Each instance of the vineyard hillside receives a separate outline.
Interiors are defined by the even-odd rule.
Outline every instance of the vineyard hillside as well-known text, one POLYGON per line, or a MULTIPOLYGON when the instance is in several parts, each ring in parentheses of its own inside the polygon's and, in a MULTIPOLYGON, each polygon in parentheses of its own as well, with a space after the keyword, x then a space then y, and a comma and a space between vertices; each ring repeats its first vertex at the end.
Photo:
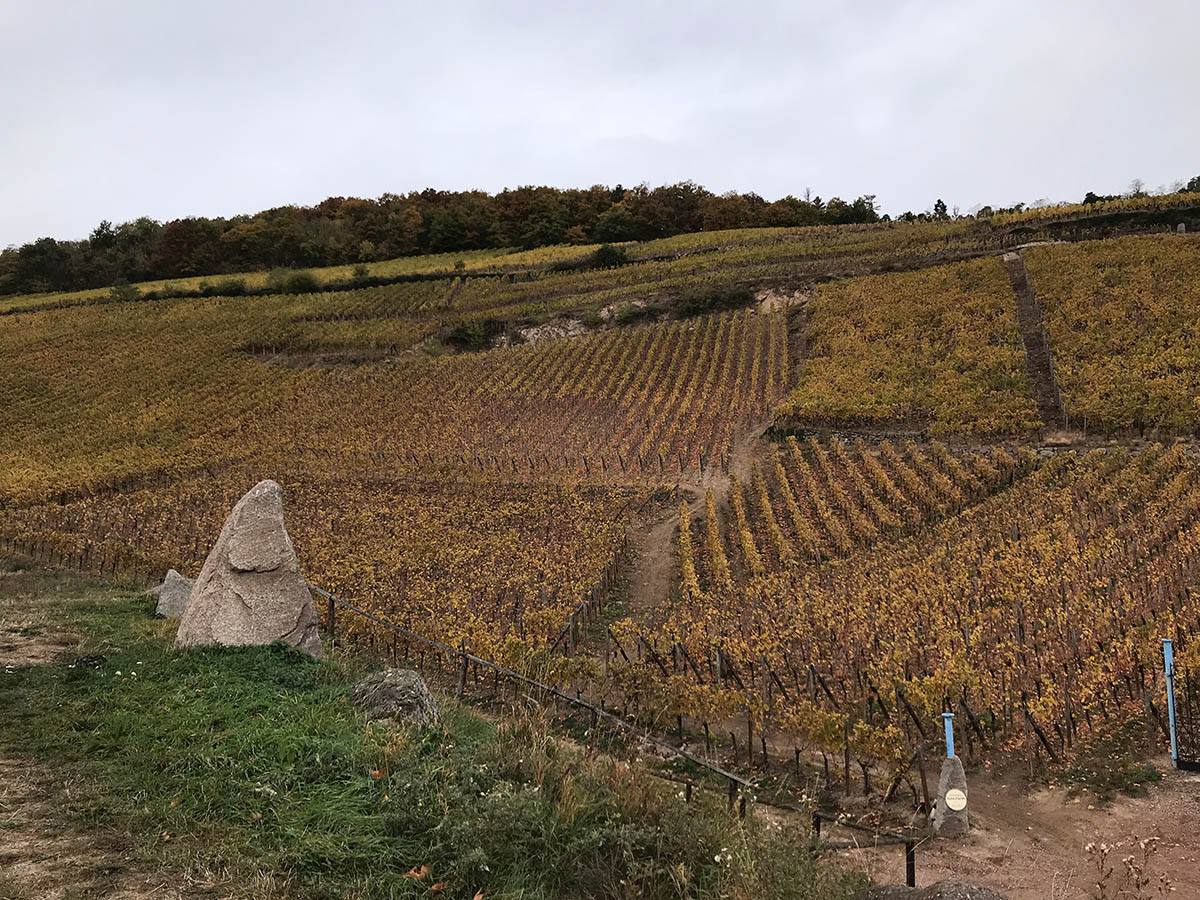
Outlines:
POLYGON ((910 835, 926 825, 946 712, 969 768, 1030 787, 1073 779, 1094 789, 1096 747, 1119 738, 1113 780, 1144 788, 1169 725, 1161 639, 1173 638, 1180 665, 1200 665, 1200 292, 1194 197, 1179 195, 973 218, 702 232, 653 241, 446 254, 314 271, 290 282, 268 273, 0 298, 0 555, 89 576, 153 584, 170 568, 195 577, 236 499, 265 477, 283 485, 286 521, 330 647, 424 669, 434 682, 499 714, 541 703, 575 741, 593 740, 602 720, 635 739, 629 759, 670 764, 683 803, 715 772, 721 788, 807 829, 814 809, 910 835))

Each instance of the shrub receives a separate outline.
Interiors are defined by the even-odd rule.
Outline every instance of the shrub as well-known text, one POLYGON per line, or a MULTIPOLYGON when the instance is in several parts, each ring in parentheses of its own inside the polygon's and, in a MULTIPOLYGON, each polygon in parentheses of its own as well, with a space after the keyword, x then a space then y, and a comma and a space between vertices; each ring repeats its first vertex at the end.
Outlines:
POLYGON ((245 279, 240 277, 225 278, 214 285, 217 296, 236 296, 245 294, 247 290, 247 285, 245 279))
POLYGON ((621 306, 615 313, 615 319, 618 324, 627 325, 642 321, 656 319, 662 312, 661 307, 653 303, 637 303, 631 302, 621 306))
POLYGON ((277 292, 282 291, 284 281, 285 281, 293 271, 286 268, 276 268, 269 271, 265 280, 265 286, 272 291, 277 292))
POLYGON ((110 299, 117 302, 127 302, 136 300, 141 297, 141 291, 134 285, 125 282, 121 282, 112 286, 110 290, 110 299))
POLYGON ((505 332, 507 327, 505 322, 495 319, 484 320, 460 324, 447 333, 443 342, 459 351, 477 351, 486 349, 494 338, 505 332))
POLYGON ((626 265, 629 261, 628 256, 624 248, 603 243, 589 258, 590 266, 594 268, 611 268, 626 265))
POLYGON ((675 314, 681 318, 701 315, 749 306, 755 302, 755 292, 746 286, 730 285, 691 291, 682 295, 674 305, 675 314))
POLYGON ((320 290, 321 285, 314 275, 307 270, 273 269, 267 276, 266 285, 272 291, 282 293, 308 293, 320 290))
POLYGON ((299 271, 293 273, 286 278, 283 284, 283 293, 308 293, 320 290, 320 283, 312 273, 307 271, 299 271))
POLYGON ((591 253, 580 258, 570 258, 558 261, 549 267, 551 271, 559 272, 576 271, 604 268, 615 268, 626 264, 630 261, 624 248, 619 247, 608 244, 604 244, 591 253))
POLYGON ((354 280, 363 280, 370 276, 369 267, 364 263, 360 263, 355 265, 352 271, 354 280))
POLYGON ((198 293, 203 297, 222 296, 232 296, 241 295, 246 292, 246 283, 244 279, 239 277, 234 277, 215 282, 201 281, 198 286, 198 293))

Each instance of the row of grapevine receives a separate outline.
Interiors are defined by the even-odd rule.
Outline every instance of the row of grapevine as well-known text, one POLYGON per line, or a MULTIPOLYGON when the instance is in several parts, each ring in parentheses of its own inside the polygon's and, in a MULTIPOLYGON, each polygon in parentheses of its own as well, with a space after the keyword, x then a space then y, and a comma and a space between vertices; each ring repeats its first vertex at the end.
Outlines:
POLYGON ((1035 461, 1029 450, 1019 450, 1015 455, 998 447, 957 457, 936 441, 928 453, 911 440, 900 450, 886 441, 874 448, 859 440, 850 448, 835 436, 826 445, 812 438, 802 444, 791 436, 765 460, 753 462, 751 485, 731 484, 730 503, 742 515, 730 522, 730 543, 753 548, 754 555, 764 554, 772 571, 785 571, 798 564, 845 556, 887 538, 895 538, 978 501, 1011 483, 1012 479, 1031 470, 1035 461))
MULTIPOLYGON (((484 480, 433 485, 398 481, 386 484, 314 477, 284 481, 286 522, 307 579, 427 636, 511 663, 548 646, 565 622, 611 567, 614 554, 625 544, 624 524, 631 504, 643 500, 647 492, 570 484, 510 485, 484 480)), ((66 503, 0 510, 0 538, 41 558, 97 573, 160 577, 168 566, 195 576, 231 507, 258 475, 252 469, 178 482, 170 488, 88 498, 66 503)))
POLYGON ((931 433, 1022 434, 1034 431, 1040 423, 1030 392, 1012 291, 999 258, 988 258, 904 273, 874 276, 820 286, 810 304, 809 352, 800 382, 779 408, 784 418, 804 424, 866 427, 902 422, 915 429, 928 427, 931 433))
POLYGON ((1200 241, 1194 236, 1124 238, 1031 248, 1024 253, 1033 286, 1044 314, 1056 375, 1070 419, 1097 430, 1162 427, 1195 433, 1200 429, 1200 241))
POLYGON ((162 472, 166 478, 256 459, 274 473, 316 469, 362 476, 491 469, 498 475, 576 471, 591 477, 636 478, 722 464, 741 429, 764 416, 784 387, 787 369, 787 324, 783 313, 737 312, 591 334, 484 353, 438 357, 409 356, 385 365, 298 369, 266 366, 238 351, 248 342, 271 342, 270 329, 286 325, 284 312, 273 317, 259 298, 148 305, 138 308, 92 307, 31 316, 0 332, 0 348, 8 362, 0 371, 0 498, 28 502, 59 494, 103 491, 131 476, 162 472))
MULTIPOLYGON (((1007 488, 919 532, 819 566, 804 563, 768 576, 753 576, 734 592, 710 580, 665 609, 652 628, 630 620, 613 628, 623 645, 648 649, 610 662, 610 689, 633 691, 647 715, 685 715, 715 727, 740 711, 765 742, 853 756, 864 766, 898 778, 914 751, 937 740, 936 720, 942 710, 957 711, 970 746, 1063 758, 1087 731, 1110 719, 1144 712, 1145 691, 1159 691, 1159 636, 1192 634, 1200 620, 1200 471, 1179 447, 1168 451, 1158 447, 1133 457, 1121 452, 1056 457, 1007 488)), ((960 460, 956 475, 963 484, 977 477, 960 460)), ((1194 662, 1200 643, 1185 643, 1180 655, 1194 662)), ((745 540, 743 517, 735 516, 738 543, 745 540)))

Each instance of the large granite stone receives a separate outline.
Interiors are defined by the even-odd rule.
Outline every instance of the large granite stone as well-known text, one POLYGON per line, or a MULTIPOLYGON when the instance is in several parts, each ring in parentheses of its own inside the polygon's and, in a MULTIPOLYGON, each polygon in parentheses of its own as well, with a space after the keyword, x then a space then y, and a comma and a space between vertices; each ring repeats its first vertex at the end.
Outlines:
POLYGON ((319 658, 322 653, 312 596, 300 572, 299 565, 284 524, 281 486, 269 480, 258 483, 235 505, 193 588, 177 632, 176 647, 218 644, 228 646, 266 645, 280 640, 319 658))
POLYGON ((438 719, 439 712, 436 702, 419 674, 411 670, 395 668, 371 674, 357 683, 352 689, 351 698, 353 703, 361 708, 370 721, 390 720, 413 723, 424 726, 432 724, 438 719))

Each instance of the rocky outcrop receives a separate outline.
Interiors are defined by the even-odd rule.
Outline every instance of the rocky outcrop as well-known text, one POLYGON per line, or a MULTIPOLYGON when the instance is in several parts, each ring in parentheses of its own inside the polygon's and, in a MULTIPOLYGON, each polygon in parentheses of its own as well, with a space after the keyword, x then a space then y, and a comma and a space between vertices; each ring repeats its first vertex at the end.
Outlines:
POLYGON ((437 721, 439 714, 437 704, 420 675, 415 671, 397 668, 374 673, 355 684, 351 694, 352 702, 361 708, 368 719, 372 721, 388 720, 412 723, 423 726, 432 724, 437 721))
POLYGON ((170 569, 167 573, 163 583, 149 590, 150 595, 157 599, 156 614, 161 617, 170 618, 181 618, 187 606, 195 581, 182 575, 174 569, 170 569))
POLYGON ((280 640, 319 658, 322 653, 312 596, 300 572, 298 561, 284 524, 281 486, 269 480, 258 483, 235 505, 192 590, 178 630, 176 647, 188 647, 213 644, 229 646, 264 645, 280 640))

